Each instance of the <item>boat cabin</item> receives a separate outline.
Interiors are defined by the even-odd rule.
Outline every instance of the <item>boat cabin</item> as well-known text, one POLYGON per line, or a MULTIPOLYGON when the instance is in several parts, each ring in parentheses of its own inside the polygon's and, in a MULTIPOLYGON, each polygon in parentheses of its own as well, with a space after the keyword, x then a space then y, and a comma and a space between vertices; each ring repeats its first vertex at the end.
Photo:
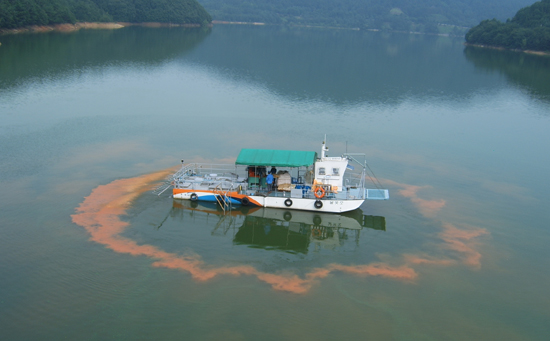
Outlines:
POLYGON ((267 178, 270 173, 274 179, 274 185, 273 190, 286 191, 293 189, 300 189, 308 184, 311 188, 313 182, 306 179, 308 173, 313 174, 314 165, 317 159, 317 153, 309 151, 294 151, 282 150, 260 149, 242 149, 235 163, 238 166, 246 166, 248 190, 264 190, 268 189, 267 182, 267 178))
POLYGON ((329 150, 323 142, 320 158, 316 152, 308 151, 269 150, 263 149, 242 149, 236 161, 236 165, 246 166, 247 182, 246 190, 251 191, 255 190, 262 191, 269 190, 266 181, 267 176, 271 173, 274 177, 274 186, 270 189, 274 191, 291 192, 290 197, 302 196, 313 190, 320 190, 318 196, 333 196, 345 189, 344 185, 349 186, 349 180, 345 184, 344 176, 349 160, 345 157, 328 157, 325 153, 329 150))

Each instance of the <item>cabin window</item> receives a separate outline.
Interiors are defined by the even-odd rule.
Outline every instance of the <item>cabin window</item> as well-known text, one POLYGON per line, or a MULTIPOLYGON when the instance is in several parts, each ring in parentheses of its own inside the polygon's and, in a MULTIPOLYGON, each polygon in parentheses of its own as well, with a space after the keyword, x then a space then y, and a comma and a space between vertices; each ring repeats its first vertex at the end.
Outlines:
POLYGON ((319 170, 319 175, 325 175, 325 169, 324 167, 320 167, 319 170))
POLYGON ((339 168, 333 168, 333 175, 339 175, 339 168))

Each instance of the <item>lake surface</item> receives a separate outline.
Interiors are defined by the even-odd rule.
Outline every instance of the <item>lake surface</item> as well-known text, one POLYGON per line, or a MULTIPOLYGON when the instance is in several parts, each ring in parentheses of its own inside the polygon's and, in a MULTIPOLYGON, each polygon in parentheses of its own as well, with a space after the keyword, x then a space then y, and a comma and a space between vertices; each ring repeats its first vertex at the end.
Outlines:
POLYGON ((278 340, 363 339, 430 340, 501 339, 544 340, 550 332, 550 248, 550 180, 550 57, 465 47, 460 39, 374 32, 243 26, 216 26, 209 30, 128 27, 121 30, 0 36, 0 316, 0 329, 5 340, 68 339, 179 339, 278 340), (331 156, 349 152, 366 152, 371 169, 390 191, 390 201, 367 201, 360 210, 339 216, 260 209, 223 214, 216 206, 196 205, 153 194, 148 188, 182 161, 233 162, 241 148, 268 148, 318 151, 326 133, 331 156))

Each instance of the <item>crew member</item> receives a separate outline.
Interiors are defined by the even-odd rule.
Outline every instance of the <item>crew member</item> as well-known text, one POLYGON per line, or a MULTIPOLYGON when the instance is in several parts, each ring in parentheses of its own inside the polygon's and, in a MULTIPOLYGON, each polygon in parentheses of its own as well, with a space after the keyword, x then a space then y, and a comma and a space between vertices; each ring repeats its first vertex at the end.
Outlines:
POLYGON ((266 182, 268 189, 268 191, 272 191, 273 189, 274 176, 273 175, 270 171, 266 178, 266 182))

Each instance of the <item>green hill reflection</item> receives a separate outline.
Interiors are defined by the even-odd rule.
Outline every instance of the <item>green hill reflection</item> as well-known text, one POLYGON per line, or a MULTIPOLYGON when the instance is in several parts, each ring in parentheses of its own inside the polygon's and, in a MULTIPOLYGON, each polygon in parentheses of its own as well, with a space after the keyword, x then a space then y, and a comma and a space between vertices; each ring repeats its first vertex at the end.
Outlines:
POLYGON ((2 44, 0 51, 0 88, 7 88, 23 84, 30 80, 55 79, 90 68, 129 65, 158 65, 177 56, 184 55, 194 48, 209 35, 211 30, 207 28, 161 28, 127 27, 122 29, 110 30, 82 30, 70 33, 51 32, 40 34, 30 34, 8 35, 0 37, 2 44))
POLYGON ((359 103, 398 103, 410 98, 427 98, 445 96, 471 96, 481 88, 494 88, 496 80, 471 73, 471 67, 460 52, 463 48, 463 40, 434 36, 360 31, 275 27, 247 27, 226 25, 214 27, 212 35, 191 54, 181 59, 182 62, 193 61, 216 69, 221 75, 266 87, 269 91, 296 101, 306 101, 317 100, 342 105, 353 105, 359 103))
POLYGON ((541 100, 550 101, 550 57, 546 56, 533 55, 520 52, 491 49, 472 46, 467 46, 464 50, 464 54, 467 60, 474 64, 476 68, 490 72, 496 72, 506 76, 507 79, 515 85, 528 91, 530 95, 541 100))

